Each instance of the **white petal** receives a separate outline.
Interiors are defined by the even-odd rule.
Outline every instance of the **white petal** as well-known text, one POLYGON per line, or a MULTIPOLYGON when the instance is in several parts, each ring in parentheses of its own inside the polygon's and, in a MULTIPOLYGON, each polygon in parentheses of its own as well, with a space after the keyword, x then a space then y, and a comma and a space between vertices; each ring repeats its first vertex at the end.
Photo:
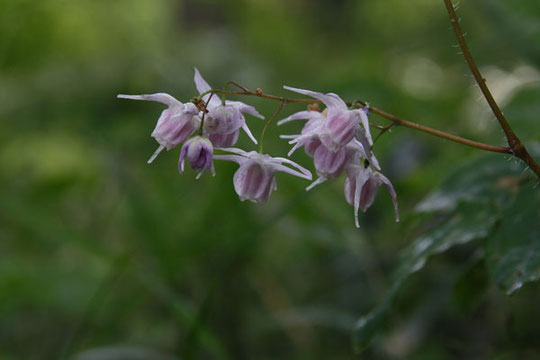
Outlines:
POLYGON ((257 140, 255 138, 252 134, 246 123, 243 124, 242 128, 246 133, 251 140, 256 144, 258 144, 257 140))
POLYGON ((218 160, 231 161, 241 164, 245 161, 246 161, 246 158, 241 156, 235 155, 213 155, 213 160, 218 160))
POLYGON ((306 174, 295 170, 280 164, 272 164, 271 166, 273 167, 274 171, 278 171, 290 174, 291 175, 310 180, 312 179, 312 175, 309 171, 309 175, 306 174))
POLYGON ((276 157, 272 158, 272 161, 278 163, 284 163, 292 166, 299 170, 305 177, 306 179, 310 180, 312 179, 312 175, 310 171, 301 166, 295 162, 294 162, 289 159, 281 157, 276 157))
POLYGON ((232 153, 241 155, 245 157, 249 157, 249 153, 243 150, 238 148, 233 148, 229 147, 227 148, 220 148, 220 150, 232 153))
POLYGON ((325 182, 328 179, 325 177, 320 177, 317 179, 304 190, 309 191, 316 186, 325 182))
POLYGON ((394 188, 390 181, 390 180, 380 173, 377 172, 372 176, 376 178, 378 182, 384 184, 387 188, 392 198, 394 206, 396 221, 397 222, 399 222, 399 213, 398 206, 397 195, 394 188))
POLYGON ((197 68, 195 66, 194 68, 195 72, 194 79, 195 84, 199 94, 201 94, 212 89, 210 86, 204 79, 197 68))
POLYGON ((301 135, 280 135, 279 137, 282 139, 295 139, 301 135))
POLYGON ((342 110, 346 110, 348 109, 346 104, 340 97, 335 94, 331 93, 326 94, 309 90, 302 89, 290 87, 288 86, 284 86, 285 89, 302 94, 308 96, 312 97, 321 101, 329 108, 334 108, 342 110))
POLYGON ((153 162, 155 158, 159 155, 159 153, 165 149, 165 146, 161 145, 160 145, 153 154, 147 162, 149 164, 153 162))
POLYGON ((360 117, 361 122, 365 130, 365 135, 367 138, 370 145, 373 145, 373 142, 372 137, 370 131, 370 127, 368 118, 366 114, 362 109, 354 110, 354 112, 358 114, 360 117))
POLYGON ((248 114, 261 119, 264 119, 264 116, 259 113, 255 108, 255 107, 251 106, 239 101, 231 101, 227 100, 225 104, 230 105, 236 107, 240 112, 248 114))
POLYGON ((313 118, 322 116, 320 112, 306 110, 308 111, 301 111, 293 114, 288 117, 281 120, 277 122, 277 126, 296 120, 309 120, 313 118))
POLYGON ((165 93, 156 93, 154 94, 131 95, 119 94, 118 93, 117 98, 120 98, 136 100, 152 101, 159 102, 165 104, 169 106, 178 105, 184 105, 180 101, 176 100, 173 96, 165 93))

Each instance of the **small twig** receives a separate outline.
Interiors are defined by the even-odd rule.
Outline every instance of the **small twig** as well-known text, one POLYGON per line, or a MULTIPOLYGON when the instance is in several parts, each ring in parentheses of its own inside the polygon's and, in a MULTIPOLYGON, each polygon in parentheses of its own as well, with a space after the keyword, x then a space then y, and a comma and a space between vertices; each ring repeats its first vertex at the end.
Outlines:
POLYGON ((259 154, 263 154, 264 137, 268 127, 278 115, 286 104, 288 100, 283 100, 272 116, 266 123, 262 131, 260 141, 260 145, 259 154))
POLYGON ((215 93, 213 92, 212 92, 209 97, 207 101, 204 104, 204 109, 203 114, 201 118, 201 122, 199 131, 201 136, 203 135, 204 123, 205 118, 207 111, 208 113, 207 107, 210 102, 211 99, 215 93))
POLYGON ((249 92, 249 90, 243 86, 236 82, 232 80, 228 81, 225 85, 226 86, 230 84, 235 86, 239 88, 240 89, 245 92, 249 92))
POLYGON ((467 45, 451 0, 444 0, 453 29, 455 33, 460 47, 467 63, 477 83, 504 132, 513 155, 523 160, 540 179, 540 166, 530 155, 521 141, 515 133, 504 116, 497 103, 493 97, 486 83, 486 79, 481 74, 477 66, 467 45))
POLYGON ((388 125, 381 128, 379 129, 381 130, 377 136, 373 139, 373 144, 375 144, 378 139, 384 134, 387 132, 392 131, 390 130, 399 124, 396 122, 392 122, 392 123, 388 125))

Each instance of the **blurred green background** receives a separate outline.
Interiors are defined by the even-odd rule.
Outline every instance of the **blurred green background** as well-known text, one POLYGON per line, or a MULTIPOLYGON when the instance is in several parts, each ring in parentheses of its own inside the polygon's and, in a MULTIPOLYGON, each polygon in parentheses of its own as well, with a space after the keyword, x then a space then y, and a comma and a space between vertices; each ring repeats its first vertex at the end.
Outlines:
MULTIPOLYGON (((306 181, 278 173, 278 189, 264 206, 239 201, 231 184, 236 164, 216 163, 217 177, 204 176, 196 182, 193 170, 181 176, 177 173, 178 149, 161 154, 151 166, 145 163, 157 145, 150 135, 163 105, 115 99, 118 93, 136 94, 166 91, 184 102, 196 95, 192 68, 196 65, 209 83, 219 89, 228 79, 275 95, 288 95, 282 84, 339 94, 348 101, 362 100, 407 119, 481 141, 504 145, 504 137, 471 78, 456 45, 442 0, 227 0, 115 0, 0 0, 0 359, 352 359, 351 330, 358 318, 371 310, 389 291, 391 274, 402 251, 419 233, 413 229, 415 205, 438 185, 449 172, 482 152, 399 127, 377 141, 375 149, 384 171, 397 189, 403 222, 395 224, 390 197, 383 189, 371 209, 361 216, 361 229, 354 228, 353 211, 343 197, 343 178, 305 193, 306 181)), ((486 278, 486 271, 471 257, 478 245, 463 245, 431 260, 426 271, 412 277, 399 293, 389 319, 375 341, 361 357, 368 359, 539 358, 539 285, 527 286, 509 298, 486 278)), ((536 0, 463 0, 459 12, 472 52, 515 130, 527 144, 540 140, 540 3, 536 0)), ((265 143, 267 152, 282 157, 290 147, 279 135, 299 132, 300 124, 270 128, 265 143)), ((278 104, 258 99, 239 98, 269 117, 278 104)), ((311 169, 310 159, 299 150, 292 159, 311 169)), ((254 134, 260 134, 264 123, 254 118, 247 119, 254 134)), ((243 134, 238 145, 252 151, 254 147, 243 134)), ((283 116, 302 109, 302 105, 286 105, 283 116)), ((372 122, 386 126, 387 120, 371 116, 372 122)), ((502 163, 513 163, 508 157, 493 154, 502 163)))

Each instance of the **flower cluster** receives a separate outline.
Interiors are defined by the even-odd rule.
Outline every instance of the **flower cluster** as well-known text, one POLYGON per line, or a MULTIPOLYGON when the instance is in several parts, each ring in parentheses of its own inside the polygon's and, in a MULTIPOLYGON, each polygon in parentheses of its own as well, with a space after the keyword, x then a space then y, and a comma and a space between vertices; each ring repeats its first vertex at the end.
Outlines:
POLYGON ((334 179, 346 172, 345 189, 345 196, 348 203, 354 206, 355 224, 359 228, 358 215, 358 210, 366 211, 373 202, 379 185, 385 184, 392 197, 397 221, 399 221, 396 193, 390 181, 377 170, 381 170, 379 163, 371 150, 373 143, 368 120, 369 108, 349 109, 344 101, 337 95, 333 93, 326 94, 318 92, 284 86, 284 88, 317 99, 328 107, 322 112, 316 110, 300 111, 278 122, 278 126, 294 120, 308 120, 299 135, 281 135, 282 138, 292 139, 288 142, 295 145, 290 151, 289 156, 297 149, 303 146, 307 155, 313 158, 315 168, 318 178, 305 189, 309 190, 329 179, 334 179))
MULTIPOLYGON (((191 167, 198 172, 197 178, 208 171, 215 175, 214 160, 235 161, 239 166, 233 178, 234 189, 242 201, 247 200, 265 204, 273 190, 277 189, 275 173, 282 172, 312 181, 311 171, 288 159, 232 147, 237 143, 241 129, 257 145, 257 141, 247 126, 245 114, 265 119, 255 108, 242 102, 227 100, 216 95, 219 91, 212 89, 195 67, 194 80, 199 96, 184 104, 168 94, 162 93, 139 95, 118 95, 119 98, 160 102, 168 107, 161 113, 152 135, 160 145, 147 162, 151 164, 163 149, 170 150, 182 144, 178 166, 179 173, 183 173, 186 159, 191 167), (214 154, 215 148, 225 153, 214 154)), ((373 202, 378 186, 384 184, 392 196, 398 221, 396 194, 389 180, 379 172, 380 166, 371 149, 373 144, 368 121, 369 108, 350 109, 340 97, 332 93, 327 94, 284 86, 289 90, 312 97, 326 105, 326 109, 322 112, 317 108, 298 112, 278 122, 278 126, 293 120, 307 120, 300 134, 280 137, 290 139, 289 143, 293 145, 289 155, 302 146, 307 155, 313 158, 318 177, 306 190, 329 179, 335 179, 345 173, 345 197, 348 203, 354 206, 355 223, 358 228, 358 209, 365 211, 373 202)))

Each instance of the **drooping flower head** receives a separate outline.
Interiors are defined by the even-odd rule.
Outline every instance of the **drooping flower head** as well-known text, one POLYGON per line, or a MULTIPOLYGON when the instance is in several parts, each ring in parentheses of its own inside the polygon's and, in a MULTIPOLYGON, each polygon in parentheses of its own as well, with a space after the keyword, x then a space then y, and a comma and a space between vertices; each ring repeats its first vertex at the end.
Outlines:
POLYGON ((209 139, 199 136, 195 136, 195 137, 188 139, 184 144, 181 150, 179 161, 179 172, 183 174, 184 168, 184 164, 186 156, 191 167, 199 172, 197 179, 205 172, 211 171, 214 176, 215 172, 212 160, 213 156, 213 146, 209 139))
MULTIPOLYGON (((264 120, 264 118, 254 107, 238 101, 232 101, 226 100, 224 105, 218 96, 210 94, 206 94, 201 98, 207 103, 206 108, 208 112, 205 117, 204 128, 205 133, 209 135, 218 135, 222 136, 231 134, 242 128, 253 142, 257 145, 257 141, 246 124, 245 118, 243 114, 249 114, 264 120)), ((194 79, 198 92, 202 94, 212 89, 208 83, 203 78, 196 67, 194 79)), ((227 138, 226 144, 218 144, 214 143, 214 147, 230 146, 234 145, 238 137, 233 136, 227 138)), ((222 137, 217 137, 217 139, 222 140, 222 137)))
POLYGON ((396 221, 399 221, 399 216, 397 198, 396 193, 390 181, 385 176, 380 173, 375 171, 369 166, 367 168, 361 165, 352 165, 347 168, 347 177, 344 186, 345 197, 348 203, 354 206, 355 225, 359 228, 358 215, 358 210, 360 209, 364 212, 373 204, 377 190, 380 184, 384 184, 391 195, 394 205, 396 221))
POLYGON ((235 155, 215 155, 213 159, 220 160, 234 161, 240 165, 233 178, 234 187, 236 192, 242 201, 247 200, 259 203, 265 203, 273 190, 277 189, 274 173, 280 171, 309 180, 313 179, 311 173, 306 169, 288 159, 279 157, 274 157, 264 154, 260 154, 254 151, 248 152, 235 148, 225 148, 221 150, 231 153, 235 155), (297 169, 293 169, 283 164, 289 165, 297 169))
MULTIPOLYGON (((361 109, 349 110, 345 102, 337 95, 333 93, 326 94, 318 92, 284 86, 284 88, 304 95, 310 96, 324 103, 327 107, 327 114, 318 121, 316 126, 293 139, 291 143, 305 142, 309 138, 317 137, 328 150, 336 152, 348 143, 358 132, 358 125, 361 124, 364 128, 363 134, 365 135, 371 145, 372 143, 368 119, 365 110, 361 109)), ((309 111, 295 114, 299 120, 303 116, 310 115, 307 119, 312 120, 314 119, 309 111)))
POLYGON ((156 94, 132 95, 128 95, 120 94, 116 96, 119 98, 138 100, 153 101, 162 103, 168 106, 161 114, 158 120, 155 128, 151 136, 155 138, 160 145, 148 161, 149 164, 154 160, 161 151, 165 149, 169 150, 177 146, 190 136, 199 126, 201 119, 198 115, 199 111, 195 105, 191 103, 183 104, 170 95, 165 93, 154 93, 156 94))

